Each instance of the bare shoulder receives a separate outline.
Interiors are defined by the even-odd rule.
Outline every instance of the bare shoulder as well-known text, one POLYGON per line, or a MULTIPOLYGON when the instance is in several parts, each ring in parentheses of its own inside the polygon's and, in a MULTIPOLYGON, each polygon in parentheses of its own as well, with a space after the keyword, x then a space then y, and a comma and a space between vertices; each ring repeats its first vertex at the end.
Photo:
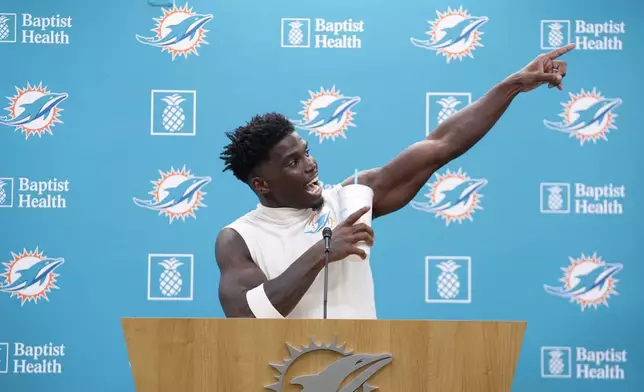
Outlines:
POLYGON ((215 255, 217 262, 221 268, 232 266, 247 261, 252 263, 252 261, 248 247, 241 235, 235 230, 229 227, 225 227, 218 233, 215 244, 215 255))

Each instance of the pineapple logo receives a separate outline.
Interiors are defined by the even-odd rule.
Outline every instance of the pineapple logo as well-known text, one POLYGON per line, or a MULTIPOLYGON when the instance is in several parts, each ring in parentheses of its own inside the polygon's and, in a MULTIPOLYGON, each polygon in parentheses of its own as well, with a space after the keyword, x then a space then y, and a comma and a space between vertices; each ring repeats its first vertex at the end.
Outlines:
POLYGON ((550 193, 548 197, 548 208, 551 210, 561 210, 564 201, 561 194, 562 188, 557 186, 554 186, 547 189, 550 193))
POLYGON ((559 350, 554 350, 547 353, 550 355, 549 366, 549 372, 554 375, 560 375, 563 371, 565 366, 562 359, 563 353, 559 350))
POLYGON ((290 390, 289 385, 298 385, 301 392, 328 391, 356 391, 369 392, 379 388, 368 384, 369 379, 377 372, 392 362, 392 354, 366 354, 354 353, 345 348, 346 343, 338 346, 336 336, 330 344, 318 344, 311 338, 308 346, 302 345, 300 350, 286 343, 290 357, 285 358, 282 364, 273 363, 269 364, 279 373, 275 376, 276 382, 264 386, 265 389, 277 392, 282 392, 286 390, 290 390), (332 362, 316 373, 287 377, 287 372, 293 367, 297 369, 298 365, 293 366, 302 356, 311 356, 316 355, 319 361, 327 360, 322 363, 332 362), (290 383, 286 380, 290 377, 290 383))
POLYGON ((471 258, 463 256, 450 257, 446 256, 426 256, 426 303, 471 303, 471 258))
POLYGON ((41 137, 45 132, 53 136, 52 129, 56 123, 63 123, 60 119, 63 109, 59 107, 60 103, 67 99, 68 93, 53 93, 41 84, 32 86, 29 82, 26 88, 15 87, 17 94, 9 98, 10 105, 5 108, 10 114, 9 116, 0 116, 0 125, 6 125, 15 128, 15 132, 19 130, 25 134, 25 140, 34 135, 41 137))
POLYGON ((552 47, 559 47, 563 46, 563 35, 561 31, 563 26, 557 22, 556 22, 549 25, 550 32, 548 34, 548 44, 552 47))
POLYGON ((306 48, 310 47, 310 20, 303 18, 282 18, 281 23, 281 30, 282 40, 281 45, 282 47, 301 48, 306 48))
POLYGON ((173 132, 179 131, 183 128, 185 120, 185 115, 183 109, 180 105, 185 99, 177 94, 176 94, 163 98, 163 100, 167 105, 163 112, 162 119, 163 126, 166 131, 173 132))
POLYGON ((0 208, 4 207, 5 208, 9 208, 13 207, 13 178, 0 178, 0 208))
POLYGON ((17 14, 0 13, 0 43, 16 43, 17 14))
POLYGON ((566 20, 541 20, 541 49, 548 50, 552 50, 564 46, 571 42, 570 35, 571 31, 570 26, 570 21, 566 20))
POLYGON ((571 362, 572 360, 570 347, 541 347, 541 376, 544 378, 570 378, 571 362))
POLYGON ((162 294, 167 297, 174 297, 178 295, 182 288, 183 282, 181 277, 181 273, 176 269, 184 264, 175 258, 171 258, 168 260, 164 260, 159 263, 164 269, 159 279, 159 287, 162 294))
POLYGON ((201 177, 192 175, 184 166, 180 171, 173 168, 168 172, 159 171, 161 178, 152 182, 154 185, 153 190, 149 193, 154 197, 150 200, 145 200, 133 198, 135 205, 151 210, 158 211, 159 215, 164 214, 169 218, 170 223, 181 218, 184 222, 187 217, 196 218, 195 212, 200 207, 207 207, 203 203, 203 199, 206 194, 203 190, 204 186, 211 182, 211 177, 201 177))
POLYGON ((541 183, 540 188, 541 209, 541 213, 560 214, 566 214, 570 212, 570 203, 571 197, 570 192, 570 184, 564 183, 541 183))
POLYGON ((446 57, 447 64, 454 59, 462 60, 466 56, 473 58, 473 51, 478 47, 483 47, 481 40, 483 33, 480 29, 484 24, 488 22, 488 18, 484 16, 479 17, 471 15, 461 7, 457 11, 450 8, 445 12, 436 11, 438 18, 429 22, 431 29, 425 33, 431 38, 427 40, 422 40, 414 38, 410 39, 412 44, 421 48, 435 51, 437 55, 441 54, 446 57))
POLYGON ((580 258, 569 258, 571 264, 566 268, 562 268, 564 274, 560 280, 564 286, 556 287, 544 285, 546 293, 568 299, 569 301, 578 303, 583 311, 588 307, 592 307, 596 309, 601 305, 608 306, 608 299, 613 295, 617 295, 616 286, 618 281, 614 276, 623 269, 623 264, 619 263, 607 263, 595 253, 589 257, 582 254, 580 258))
POLYGON ((306 101, 301 101, 304 105, 303 111, 298 112, 304 117, 300 120, 292 120, 295 127, 306 131, 319 137, 320 144, 326 139, 330 139, 334 141, 338 137, 346 138, 345 131, 350 127, 356 127, 352 121, 355 114, 351 109, 362 99, 359 97, 351 97, 342 95, 334 86, 329 90, 321 88, 319 92, 315 92, 309 91, 310 98, 306 101))
POLYGON ((471 93, 459 92, 461 93, 449 92, 428 92, 426 95, 426 137, 430 134, 432 130, 437 128, 440 124, 463 108, 471 104, 471 93))
POLYGON ((151 135, 156 136, 192 136, 196 135, 196 91, 192 90, 152 90, 151 117, 151 135))
POLYGON ((212 14, 197 14, 186 4, 182 7, 177 7, 175 3, 171 9, 167 9, 163 8, 163 13, 162 17, 153 19, 157 24, 151 31, 155 33, 151 38, 136 34, 136 38, 140 43, 160 48, 162 52, 168 52, 174 61, 177 56, 182 56, 187 59, 190 54, 199 55, 197 50, 203 44, 207 44, 205 38, 208 31, 203 27, 214 18, 212 14))
POLYGON ((290 45, 296 46, 300 46, 303 40, 304 35, 301 29, 302 23, 298 21, 293 22, 289 23, 290 29, 288 36, 288 41, 290 45))
POLYGON ((450 97, 441 99, 437 101, 441 106, 443 108, 439 111, 437 120, 439 125, 440 124, 456 112, 456 106, 462 103, 453 97, 451 95, 450 97))
POLYGON ((189 254, 150 254, 148 257, 148 300, 193 300, 193 286, 194 270, 193 255, 189 254))
POLYGON ((472 179, 460 169, 456 172, 452 172, 448 169, 444 175, 436 174, 436 181, 427 185, 430 190, 425 196, 430 200, 426 202, 411 201, 410 205, 417 210, 435 214, 435 216, 444 219, 447 227, 452 222, 462 223, 466 219, 473 222, 473 215, 476 210, 483 210, 480 202, 483 197, 480 191, 487 183, 487 179, 472 179))
POLYGON ((442 271, 439 275, 437 281, 437 289, 440 297, 446 299, 453 299, 459 294, 460 284, 458 276, 455 272, 460 266, 452 260, 440 263, 436 266, 442 271))
POLYGON ((587 140, 595 143, 601 139, 607 141, 607 135, 611 129, 617 129, 614 122, 618 115, 613 111, 622 104, 621 98, 604 98, 594 87, 592 91, 587 92, 583 90, 578 94, 569 93, 570 100, 561 104, 565 110, 558 115, 564 119, 560 122, 544 120, 544 125, 548 128, 560 132, 568 134, 570 138, 574 137, 578 139, 582 147, 587 140))
POLYGON ((8 44, 16 42, 16 33, 18 26, 18 19, 16 14, 10 14, 0 13, 0 43, 8 44))
POLYGON ((64 262, 64 258, 50 258, 37 248, 33 251, 24 250, 19 254, 11 252, 13 259, 9 262, 3 263, 6 268, 4 273, 0 274, 0 278, 4 277, 4 282, 0 288, 0 292, 10 293, 10 297, 17 297, 21 302, 21 306, 30 301, 37 303, 41 298, 49 302, 48 293, 53 289, 60 288, 55 284, 59 275, 55 272, 64 262))

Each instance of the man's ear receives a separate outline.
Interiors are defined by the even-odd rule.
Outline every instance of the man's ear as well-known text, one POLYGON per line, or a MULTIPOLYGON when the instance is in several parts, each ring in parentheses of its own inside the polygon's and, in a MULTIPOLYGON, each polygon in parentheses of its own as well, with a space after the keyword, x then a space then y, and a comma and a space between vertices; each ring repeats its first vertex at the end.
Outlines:
POLYGON ((254 191, 258 193, 259 194, 265 194, 269 193, 270 190, 266 181, 260 177, 256 176, 252 176, 250 180, 250 184, 254 191))

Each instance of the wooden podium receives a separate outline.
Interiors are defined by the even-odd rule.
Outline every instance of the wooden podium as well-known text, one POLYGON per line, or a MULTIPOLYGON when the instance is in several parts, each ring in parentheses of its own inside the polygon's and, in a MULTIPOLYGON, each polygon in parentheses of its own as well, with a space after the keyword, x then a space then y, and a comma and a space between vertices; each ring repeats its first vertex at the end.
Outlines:
POLYGON ((231 319, 124 318, 122 324, 137 392, 292 392, 367 392, 375 390, 384 392, 510 392, 526 326, 525 322, 388 320, 231 319))

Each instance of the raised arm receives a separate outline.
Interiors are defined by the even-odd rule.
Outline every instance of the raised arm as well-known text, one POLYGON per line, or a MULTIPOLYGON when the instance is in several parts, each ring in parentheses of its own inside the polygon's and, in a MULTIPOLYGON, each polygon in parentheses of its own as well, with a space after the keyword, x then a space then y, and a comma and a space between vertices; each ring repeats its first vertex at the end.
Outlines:
MULTIPOLYGON (((436 130, 425 139, 408 147, 385 166, 359 173, 359 183, 370 186, 374 190, 373 217, 379 217, 400 209, 409 203, 436 170, 465 153, 487 134, 506 110, 514 98, 521 92, 526 92, 545 84, 562 89, 562 80, 566 73, 566 63, 554 60, 574 48, 574 43, 567 46, 539 56, 519 72, 511 75, 488 91, 484 96, 442 122, 436 130)), ((350 184, 353 178, 348 178, 342 184, 350 184)))

